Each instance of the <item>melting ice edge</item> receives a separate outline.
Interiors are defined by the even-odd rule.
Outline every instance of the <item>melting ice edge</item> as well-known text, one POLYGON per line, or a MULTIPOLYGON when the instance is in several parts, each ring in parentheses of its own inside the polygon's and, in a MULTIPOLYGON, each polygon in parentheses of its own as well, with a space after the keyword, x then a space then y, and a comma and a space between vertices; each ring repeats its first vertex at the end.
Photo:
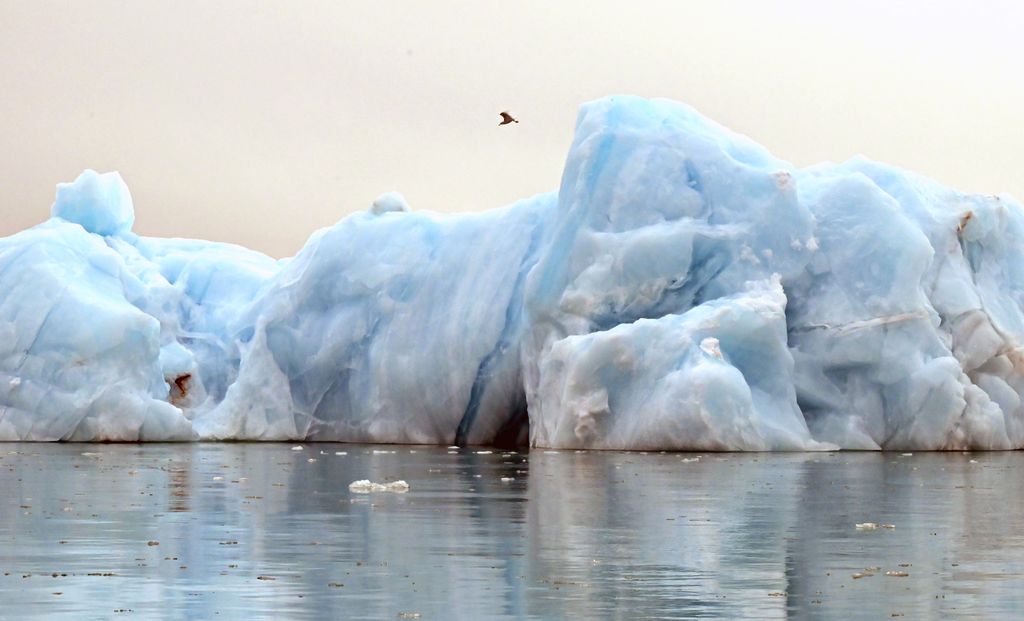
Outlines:
POLYGON ((928 179, 862 158, 798 169, 677 102, 616 96, 583 105, 559 190, 485 213, 453 215, 412 212, 398 193, 384 194, 368 209, 314 234, 295 258, 279 260, 234 245, 196 240, 148 238, 131 233, 135 213, 128 189, 117 173, 84 172, 74 183, 59 185, 50 220, 0 241, 0 440, 328 440, 391 443, 524 445, 558 448, 701 450, 937 449, 1014 449, 1024 447, 1024 211, 1011 198, 960 194, 928 179))

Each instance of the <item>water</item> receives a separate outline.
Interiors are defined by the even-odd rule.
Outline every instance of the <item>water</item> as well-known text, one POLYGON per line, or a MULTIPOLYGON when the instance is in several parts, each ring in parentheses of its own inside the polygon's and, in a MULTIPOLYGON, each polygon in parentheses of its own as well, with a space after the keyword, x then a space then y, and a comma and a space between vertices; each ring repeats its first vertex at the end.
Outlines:
POLYGON ((1024 453, 932 454, 665 454, 533 451, 528 454, 438 448, 305 444, 187 444, 180 445, 0 444, 0 608, 0 616, 11 618, 381 619, 526 618, 892 618, 1015 616, 1024 604, 1024 493, 1024 453), (355 494, 346 486, 357 479, 408 481, 409 493, 355 494), (864 521, 880 524, 878 529, 856 529, 864 521))

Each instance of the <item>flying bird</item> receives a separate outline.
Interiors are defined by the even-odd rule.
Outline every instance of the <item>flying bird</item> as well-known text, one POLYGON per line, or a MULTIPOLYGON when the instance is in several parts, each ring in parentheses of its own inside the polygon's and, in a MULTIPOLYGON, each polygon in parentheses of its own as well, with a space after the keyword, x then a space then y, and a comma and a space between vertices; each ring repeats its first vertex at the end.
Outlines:
POLYGON ((502 120, 499 124, 499 126, 512 123, 519 123, 519 121, 511 116, 507 111, 505 111, 500 113, 502 120))

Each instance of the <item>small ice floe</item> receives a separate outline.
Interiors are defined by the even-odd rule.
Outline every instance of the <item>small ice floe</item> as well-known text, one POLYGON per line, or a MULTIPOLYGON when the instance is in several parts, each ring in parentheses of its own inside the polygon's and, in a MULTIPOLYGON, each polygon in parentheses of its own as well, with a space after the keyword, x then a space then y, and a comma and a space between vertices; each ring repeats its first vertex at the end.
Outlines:
POLYGON ((858 531, 876 531, 880 529, 893 529, 897 526, 893 524, 879 524, 875 522, 861 522, 855 525, 858 531))
POLYGON ((978 461, 974 459, 970 459, 969 462, 969 463, 974 464, 980 463, 978 461))
POLYGON ((901 456, 906 457, 914 456, 912 452, 908 452, 906 453, 902 453, 901 456))
POLYGON ((681 459, 681 463, 690 463, 699 462, 701 458, 697 457, 694 457, 690 458, 683 458, 681 459))
POLYGON ((516 479, 513 477, 503 477, 499 480, 504 483, 509 483, 514 481, 516 479))
POLYGON ((317 459, 315 458, 310 458, 306 460, 308 461, 306 462, 313 463, 317 461, 317 459))
POLYGON ((447 451, 447 454, 451 455, 456 454, 458 454, 459 451, 455 450, 451 450, 447 451))
POLYGON ((908 577, 910 573, 903 571, 892 570, 884 572, 886 576, 895 577, 908 577))
POLYGON ((375 449, 371 452, 375 455, 388 454, 396 454, 396 451, 390 450, 379 450, 375 449))
POLYGON ((479 450, 481 451, 476 451, 476 454, 481 455, 487 455, 492 454, 492 450, 479 450))
POLYGON ((290 449, 293 451, 301 451, 303 450, 303 446, 294 446, 290 449))
POLYGON ((460 447, 456 445, 446 447, 449 449, 459 449, 460 447))
POLYGON ((21 378, 19 377, 15 377, 9 380, 9 388, 13 389, 21 385, 21 378))
POLYGON ((355 493, 388 492, 403 493, 409 491, 410 487, 406 481, 400 480, 387 483, 378 483, 367 480, 359 480, 349 484, 349 490, 355 493))
POLYGON ((865 577, 870 577, 874 575, 874 573, 868 572, 854 572, 851 577, 856 580, 865 577))
POLYGON ((347 455, 347 452, 343 451, 336 451, 334 454, 337 456, 343 456, 347 455))

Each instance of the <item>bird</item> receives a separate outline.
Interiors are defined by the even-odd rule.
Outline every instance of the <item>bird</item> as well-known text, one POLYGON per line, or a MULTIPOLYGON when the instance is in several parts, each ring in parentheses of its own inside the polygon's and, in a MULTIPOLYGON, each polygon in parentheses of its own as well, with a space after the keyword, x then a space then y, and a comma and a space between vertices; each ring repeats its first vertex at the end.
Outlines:
POLYGON ((499 124, 499 126, 512 123, 519 123, 519 121, 511 116, 506 110, 500 113, 502 120, 499 124))

